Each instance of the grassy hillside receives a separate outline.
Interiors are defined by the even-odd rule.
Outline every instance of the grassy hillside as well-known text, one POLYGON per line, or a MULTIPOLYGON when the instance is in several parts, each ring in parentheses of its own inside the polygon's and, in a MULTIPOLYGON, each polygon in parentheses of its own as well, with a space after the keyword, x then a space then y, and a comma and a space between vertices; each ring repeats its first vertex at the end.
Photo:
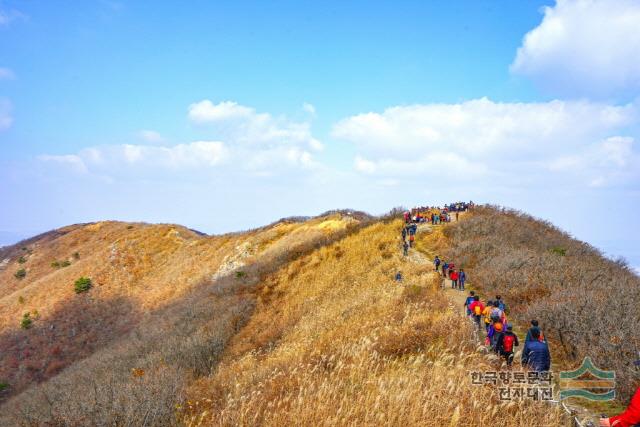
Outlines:
POLYGON ((615 367, 625 391, 631 386, 625 360, 637 349, 638 311, 631 306, 638 300, 638 279, 624 265, 603 259, 597 251, 552 227, 516 212, 480 207, 462 221, 433 230, 424 226, 409 257, 402 256, 400 234, 402 222, 393 216, 375 219, 359 213, 331 212, 319 217, 284 220, 249 232, 209 237, 179 226, 108 222, 72 226, 42 235, 0 252, 0 383, 10 384, 1 394, 0 425, 165 425, 432 425, 559 426, 566 421, 555 405, 527 400, 501 403, 494 387, 472 387, 470 372, 502 369, 499 360, 487 356, 475 338, 458 299, 441 291, 429 257, 437 253, 466 268, 472 285, 486 294, 502 293, 511 307, 511 314, 524 325, 530 317, 540 318, 560 366, 572 366, 587 353, 602 367, 615 367), (85 293, 75 293, 73 282, 81 276, 91 277, 93 286, 85 293), (607 316, 612 294, 623 316, 607 316), (20 328, 24 313, 29 311, 30 328, 20 328), (404 278, 400 284, 393 279, 399 270, 404 278), (14 274, 24 267, 25 275, 20 279, 14 274))
POLYGON ((2 416, 11 411, 14 420, 30 419, 36 425, 46 422, 81 423, 91 414, 106 420, 155 418, 163 422, 173 419, 174 403, 181 400, 182 388, 191 378, 208 373, 217 361, 216 353, 251 314, 254 298, 250 291, 263 275, 308 251, 343 235, 361 222, 349 215, 336 214, 303 222, 283 221, 255 231, 214 237, 204 236, 179 226, 135 224, 110 222, 68 227, 2 251, 6 261, 1 280, 0 341, 4 356, 0 360, 0 382, 10 385, 2 393, 4 399, 24 391, 5 406, 2 416), (81 276, 91 277, 93 285, 87 293, 74 293, 74 281, 81 276), (26 330, 19 327, 24 312, 31 312, 32 325, 26 330), (14 277, 14 270, 24 267, 27 273, 23 279, 14 277), (51 263, 67 259, 70 265, 62 267, 51 263), (127 393, 140 394, 139 400, 132 400, 127 393), (72 396, 93 396, 93 401, 72 396), (32 386, 50 378, 43 386, 32 386))
POLYGON ((302 257, 269 276, 259 286, 259 298, 251 319, 229 343, 216 370, 191 385, 183 410, 185 424, 192 425, 487 425, 506 426, 528 425, 535 419, 537 425, 552 426, 561 425, 561 417, 551 405, 529 402, 499 403, 493 390, 470 386, 469 370, 491 370, 491 366, 470 338, 470 325, 438 290, 439 284, 425 260, 418 257, 401 257, 399 234, 401 221, 375 223, 345 238, 302 257), (392 279, 399 268, 406 276, 401 285, 392 279))
POLYGON ((531 319, 539 319, 547 336, 551 341, 557 367, 573 368, 579 364, 585 356, 590 356, 599 367, 616 370, 617 377, 617 390, 625 400, 634 390, 634 372, 632 364, 640 350, 640 279, 624 262, 609 260, 593 247, 574 239, 550 224, 516 211, 491 207, 477 208, 466 220, 452 225, 445 230, 446 239, 439 241, 439 251, 448 259, 454 259, 469 272, 475 286, 485 291, 484 295, 502 294, 511 308, 512 314, 524 324, 531 319))

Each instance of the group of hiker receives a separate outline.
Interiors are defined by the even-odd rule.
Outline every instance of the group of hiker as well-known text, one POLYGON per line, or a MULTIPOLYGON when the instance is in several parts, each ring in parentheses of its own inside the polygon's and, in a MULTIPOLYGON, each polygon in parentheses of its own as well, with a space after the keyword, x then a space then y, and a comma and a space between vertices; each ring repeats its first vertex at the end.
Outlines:
POLYGON ((402 237, 403 245, 402 243, 403 249, 403 255, 406 256, 408 255, 408 251, 410 247, 413 247, 415 240, 415 236, 417 232, 417 226, 414 222, 410 224, 406 224, 403 228, 401 233, 402 237))
MULTIPOLYGON (((435 271, 439 273, 441 272, 444 279, 449 279, 451 282, 451 289, 458 289, 461 291, 465 291, 465 283, 467 278, 466 274, 462 268, 456 271, 456 266, 452 261, 451 263, 441 260, 437 254, 434 260, 435 271)), ((442 288, 446 287, 444 280, 442 283, 442 288)))
MULTIPOLYGON (((485 345, 497 354, 504 358, 508 366, 512 366, 515 350, 520 344, 517 336, 513 331, 513 326, 507 321, 507 307, 499 294, 495 299, 483 303, 473 290, 469 294, 464 304, 467 316, 473 319, 478 329, 485 331, 485 345)), ((546 340, 537 320, 531 320, 531 324, 526 336, 521 359, 521 364, 536 372, 544 372, 549 371, 551 363, 550 351, 546 340)))
MULTIPOLYGON (((485 338, 484 342, 487 347, 505 360, 508 367, 512 366, 516 347, 520 347, 520 341, 507 319, 508 308, 500 295, 483 303, 478 295, 472 289, 466 299, 463 307, 467 316, 472 319, 479 331, 484 331, 485 338)), ((414 245, 418 222, 425 222, 427 217, 434 224, 450 221, 449 212, 460 212, 473 208, 473 202, 465 203, 462 202, 448 205, 443 208, 417 208, 404 214, 405 225, 402 230, 403 252, 406 257, 410 248, 414 245)), ((538 321, 533 319, 526 334, 521 359, 522 366, 536 372, 548 372, 551 367, 551 357, 548 343, 538 321)), ((640 387, 635 393, 628 408, 621 414, 608 418, 603 416, 600 420, 600 427, 640 427, 640 387)), ((435 271, 451 281, 451 288, 464 291, 467 276, 463 269, 456 270, 455 263, 445 261, 436 256, 433 262, 435 271)), ((403 280, 402 275, 399 271, 394 278, 399 282, 403 280)), ((633 364, 640 372, 640 359, 633 364)), ((446 287, 446 280, 442 280, 442 287, 446 287)))
POLYGON ((431 222, 433 226, 452 221, 452 214, 455 215, 456 220, 458 220, 460 212, 465 212, 470 209, 472 209, 474 205, 472 201, 468 202, 461 202, 451 203, 443 207, 433 206, 426 206, 416 207, 404 213, 404 217, 405 223, 416 223, 431 222))
MULTIPOLYGON (((467 316, 472 319, 479 331, 484 331, 486 346, 506 361, 508 367, 512 366, 516 347, 520 347, 520 341, 507 319, 508 309, 501 296, 496 294, 495 299, 483 303, 475 291, 471 291, 464 304, 464 309, 467 316)), ((417 227, 416 223, 430 221, 434 225, 451 220, 450 212, 455 212, 458 221, 458 213, 474 208, 473 202, 459 203, 447 205, 443 209, 426 207, 414 209, 404 213, 405 225, 402 230, 403 250, 405 256, 414 244, 417 227)), ((533 319, 525 337, 521 360, 521 365, 535 372, 548 372, 551 367, 551 357, 548 343, 537 320, 533 319)), ((633 397, 627 409, 622 413, 613 417, 602 416, 599 421, 600 427, 640 427, 640 386, 633 397)), ((466 274, 461 267, 458 272, 454 263, 445 261, 436 256, 434 260, 435 271, 442 274, 443 279, 450 279, 452 289, 465 290, 466 274)), ((635 369, 640 371, 640 359, 634 362, 635 369)), ((398 272, 395 278, 398 282, 402 282, 402 274, 398 272)), ((442 280, 442 287, 445 287, 446 280, 442 280)))

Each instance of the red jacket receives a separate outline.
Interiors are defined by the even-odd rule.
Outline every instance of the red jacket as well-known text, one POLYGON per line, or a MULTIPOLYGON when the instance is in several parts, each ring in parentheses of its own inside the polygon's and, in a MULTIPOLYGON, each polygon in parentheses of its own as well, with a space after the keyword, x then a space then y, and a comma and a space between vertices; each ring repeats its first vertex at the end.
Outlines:
POLYGON ((469 305, 469 309, 471 312, 471 313, 475 315, 475 307, 478 306, 480 307, 480 313, 482 313, 483 312, 485 307, 484 306, 481 301, 474 301, 469 305))
POLYGON ((610 423, 612 427, 631 427, 637 424, 640 424, 640 388, 638 388, 625 412, 617 416, 609 418, 610 423))
POLYGON ((450 279, 456 281, 454 280, 458 280, 458 273, 454 271, 450 273, 450 279))

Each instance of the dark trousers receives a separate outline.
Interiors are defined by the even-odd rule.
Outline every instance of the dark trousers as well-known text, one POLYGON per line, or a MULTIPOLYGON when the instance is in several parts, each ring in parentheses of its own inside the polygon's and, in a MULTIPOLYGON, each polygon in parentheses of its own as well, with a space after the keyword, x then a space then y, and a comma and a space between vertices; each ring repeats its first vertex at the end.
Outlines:
POLYGON ((509 352, 501 351, 501 356, 504 357, 507 363, 507 366, 511 366, 513 362, 514 357, 514 353, 513 351, 509 352))
POLYGON ((481 315, 475 315, 474 313, 474 320, 476 324, 477 324, 479 329, 480 329, 480 325, 481 315))

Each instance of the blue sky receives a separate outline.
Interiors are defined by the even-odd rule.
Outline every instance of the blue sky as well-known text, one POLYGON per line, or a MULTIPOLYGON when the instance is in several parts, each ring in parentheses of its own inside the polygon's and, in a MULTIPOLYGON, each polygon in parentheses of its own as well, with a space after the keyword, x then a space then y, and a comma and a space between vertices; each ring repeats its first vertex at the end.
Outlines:
POLYGON ((137 2, 129 1, 4 1, 0 1, 0 160, 0 244, 37 232, 71 223, 107 219, 176 222, 211 233, 250 228, 288 215, 313 214, 341 206, 379 213, 396 206, 465 199, 509 205, 547 219, 613 255, 621 255, 640 266, 640 255, 636 251, 639 235, 633 211, 640 207, 637 140, 640 133, 640 34, 640 4, 634 0, 469 1, 451 2, 383 1, 270 2, 248 1, 137 2), (609 208, 616 227, 603 227, 595 217, 609 208))

